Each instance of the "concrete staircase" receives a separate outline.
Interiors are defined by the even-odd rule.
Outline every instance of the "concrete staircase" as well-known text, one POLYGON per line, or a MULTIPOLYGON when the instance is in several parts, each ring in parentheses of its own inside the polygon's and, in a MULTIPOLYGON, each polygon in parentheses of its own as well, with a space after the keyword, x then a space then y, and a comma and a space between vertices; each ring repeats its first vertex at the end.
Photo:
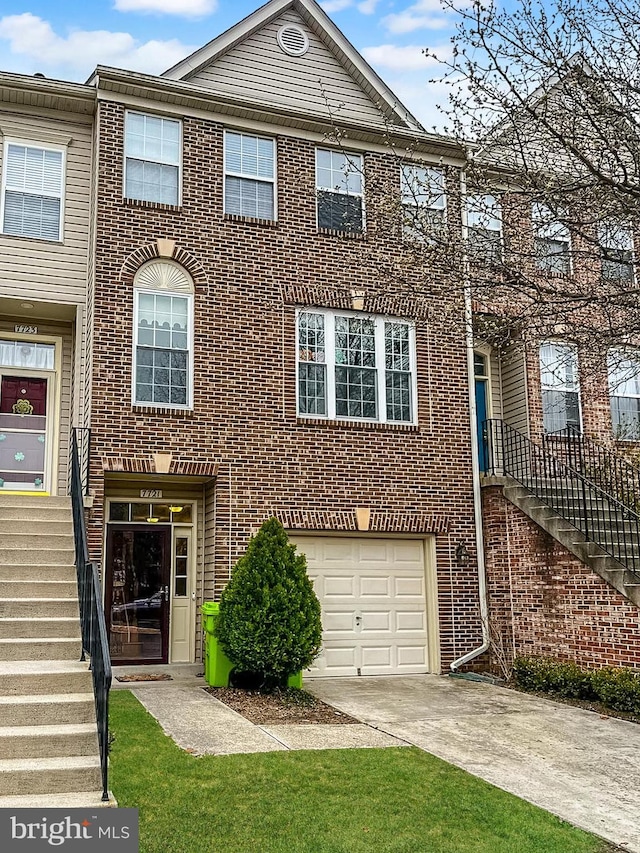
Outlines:
POLYGON ((594 494, 586 504, 598 509, 598 518, 589 519, 589 527, 594 537, 598 537, 598 525, 603 526, 604 540, 615 556, 584 535, 576 526, 581 524, 581 520, 578 500, 573 501, 571 495, 565 492, 562 503, 566 508, 566 514, 562 515, 551 508, 545 499, 553 503, 553 496, 547 491, 562 489, 562 484, 544 485, 532 483, 530 488, 516 482, 509 477, 484 477, 485 485, 502 485, 504 497, 520 509, 539 526, 619 592, 640 608, 640 578, 628 570, 628 558, 640 554, 640 542, 624 545, 615 541, 615 531, 621 531, 629 522, 614 503, 607 502, 605 498, 594 494))
POLYGON ((87 662, 80 662, 80 628, 70 498, 61 497, 24 496, 0 494, 0 807, 97 807, 115 804, 101 802, 102 786, 92 679, 87 662))

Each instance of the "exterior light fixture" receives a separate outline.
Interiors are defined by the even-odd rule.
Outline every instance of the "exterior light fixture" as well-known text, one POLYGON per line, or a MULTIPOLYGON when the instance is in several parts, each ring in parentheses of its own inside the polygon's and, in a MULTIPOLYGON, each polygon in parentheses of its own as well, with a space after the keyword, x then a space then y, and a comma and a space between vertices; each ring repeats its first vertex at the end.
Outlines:
POLYGON ((171 505, 170 504, 169 509, 171 513, 181 513, 184 508, 183 506, 179 505, 171 505))
POLYGON ((148 523, 157 523, 159 520, 159 518, 154 516, 148 516, 146 520, 147 520, 148 523))
POLYGON ((465 544, 463 542, 459 542, 456 547, 455 552, 456 563, 460 566, 464 566, 468 564, 470 559, 470 556, 465 544))

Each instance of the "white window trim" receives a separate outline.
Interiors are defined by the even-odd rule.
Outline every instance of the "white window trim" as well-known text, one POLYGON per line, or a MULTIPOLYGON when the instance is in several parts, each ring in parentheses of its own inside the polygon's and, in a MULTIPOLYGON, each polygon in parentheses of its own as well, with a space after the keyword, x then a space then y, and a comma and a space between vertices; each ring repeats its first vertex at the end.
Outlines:
MULTIPOLYGON (((255 133, 248 132, 245 130, 236 130, 232 128, 224 129, 223 142, 223 213, 230 215, 226 209, 226 187, 227 175, 238 178, 248 180, 259 183, 271 183, 273 186, 273 201, 274 205, 273 218, 268 221, 278 222, 278 216, 277 147, 277 142, 276 138, 255 133), (273 178, 266 178, 255 175, 227 170, 227 133, 233 133, 245 136, 272 142, 273 146, 273 178)), ((252 219, 248 215, 246 218, 252 219)))
MULTIPOLYGON (((318 192, 327 192, 349 196, 361 199, 361 213, 362 227, 360 231, 338 231, 338 233, 359 233, 364 234, 366 230, 365 182, 364 163, 364 154, 351 151, 344 151, 337 149, 320 145, 316 145, 314 152, 315 164, 315 190, 316 202, 315 206, 316 218, 316 229, 320 230, 318 214, 318 192), (352 158, 359 160, 360 164, 359 170, 361 178, 361 189, 360 193, 351 192, 347 193, 333 187, 328 187, 320 186, 318 178, 318 158, 317 153, 321 150, 342 153, 347 159, 352 158)), ((331 231, 336 229, 327 229, 323 227, 322 231, 331 231)))
MULTIPOLYGON (((614 348, 609 349, 607 361, 607 382, 609 398, 612 431, 615 441, 637 443, 640 441, 640 437, 631 437, 617 436, 615 433, 615 427, 613 421, 612 401, 614 398, 627 399, 640 399, 640 393, 636 394, 623 394, 615 393, 612 383, 612 375, 611 362, 612 356, 621 360, 628 359, 633 359, 640 363, 640 350, 629 348, 614 348)), ((640 424, 638 428, 640 430, 640 424)))
POLYGON ((134 287, 133 292, 134 305, 133 315, 131 395, 131 405, 135 407, 189 411, 193 409, 194 391, 194 301, 193 294, 177 291, 134 287), (188 357, 187 404, 177 404, 169 402, 140 401, 136 400, 138 329, 139 302, 139 294, 149 294, 159 296, 174 296, 188 299, 187 348, 188 357))
POLYGON ((433 210, 442 211, 444 221, 446 221, 448 205, 446 187, 445 172, 442 167, 428 163, 422 162, 411 162, 400 164, 400 183, 401 201, 402 205, 417 208, 424 207, 433 210), (429 203, 424 201, 417 201, 413 196, 409 197, 405 192, 404 169, 421 169, 427 172, 437 172, 441 177, 442 191, 440 195, 442 199, 442 204, 429 203))
POLYGON ((535 254, 535 241, 538 239, 565 243, 567 245, 568 259, 568 270, 566 275, 573 275, 573 253, 571 235, 569 229, 563 224, 559 218, 553 218, 553 211, 542 203, 535 202, 532 204, 531 211, 533 228, 534 250, 534 259, 537 271, 544 274, 548 274, 563 275, 564 273, 544 269, 538 266, 538 260, 535 254), (561 235, 542 232, 554 227, 556 224, 566 231, 566 235, 561 235), (535 215, 536 209, 544 209, 551 215, 548 221, 535 215))
MULTIPOLYGON (((636 260, 633 228, 630 222, 608 220, 607 222, 600 223, 601 226, 608 224, 618 228, 621 231, 625 232, 628 238, 628 247, 623 251, 628 251, 630 255, 631 276, 629 282, 630 285, 635 285, 637 281, 636 260)), ((598 246, 602 256, 603 250, 614 249, 618 249, 618 246, 608 244, 603 240, 604 232, 604 228, 598 227, 598 246)), ((604 264, 605 259, 601 256, 601 263, 604 264)))
MULTIPOLYGON (((54 145, 34 140, 9 137, 5 137, 3 148, 3 162, 0 207, 0 235, 10 238, 14 237, 22 239, 38 240, 42 242, 55 243, 62 243, 64 239, 66 181, 67 147, 63 145, 54 145), (4 224, 5 202, 8 162, 8 148, 10 144, 48 151, 60 152, 62 156, 61 173, 60 204, 60 216, 58 236, 57 240, 51 240, 41 237, 33 237, 29 235, 16 235, 4 233, 4 224)), ((55 198, 59 196, 48 196, 55 198)))
POLYGON ((411 321, 402 318, 385 315, 369 314, 345 310, 306 307, 296 309, 296 348, 295 352, 296 368, 296 409, 297 417, 303 419, 353 422, 374 424, 378 423, 399 426, 414 426, 418 424, 417 403, 417 365, 415 324, 411 321), (336 415, 335 382, 335 316, 373 319, 376 323, 375 331, 376 351, 376 382, 378 413, 378 418, 362 418, 336 415), (315 413, 300 413, 299 408, 299 368, 300 364, 299 317, 305 313, 324 315, 326 383, 326 415, 315 413), (409 330, 409 348, 411 383, 411 421, 387 420, 386 401, 386 367, 384 362, 385 350, 385 333, 384 326, 386 322, 405 324, 409 330))
MULTIPOLYGON (((504 249, 504 240, 503 227, 502 206, 499 197, 491 193, 472 193, 467 195, 466 200, 465 222, 467 230, 467 238, 474 229, 479 228, 499 235, 500 251, 502 257, 504 249), (490 219, 498 222, 498 228, 493 228, 479 224, 471 224, 470 219, 470 215, 476 212, 470 209, 471 200, 480 198, 485 199, 492 198, 494 203, 489 214, 490 219)), ((487 210, 489 213, 489 207, 487 206, 487 210)))
MULTIPOLYGON (((155 118, 169 120, 178 123, 179 127, 179 143, 178 162, 177 164, 162 160, 163 159, 154 160, 143 158, 143 162, 156 163, 176 167, 177 165, 178 173, 177 188, 178 188, 176 204, 171 206, 182 207, 183 162, 183 123, 182 119, 174 115, 168 115, 150 112, 145 110, 127 109, 125 115, 123 129, 123 145, 122 198, 132 201, 139 201, 143 202, 144 200, 136 199, 126 194, 127 169, 127 162, 128 158, 126 148, 126 129, 127 115, 131 114, 149 116, 155 118)), ((165 202, 155 201, 146 201, 147 204, 166 204, 165 202)))
POLYGON ((544 408, 542 400, 542 395, 545 390, 552 391, 559 391, 565 393, 577 393, 578 409, 578 426, 582 431, 583 423, 583 417, 581 399, 580 366, 578 348, 574 343, 565 340, 553 339, 548 339, 540 342, 537 355, 538 361, 538 370, 540 385, 540 403, 542 408, 543 422, 544 425, 544 408), (575 356, 575 365, 576 371, 575 388, 569 387, 565 384, 561 386, 553 386, 545 385, 543 381, 541 353, 542 347, 548 345, 559 346, 572 349, 575 356))

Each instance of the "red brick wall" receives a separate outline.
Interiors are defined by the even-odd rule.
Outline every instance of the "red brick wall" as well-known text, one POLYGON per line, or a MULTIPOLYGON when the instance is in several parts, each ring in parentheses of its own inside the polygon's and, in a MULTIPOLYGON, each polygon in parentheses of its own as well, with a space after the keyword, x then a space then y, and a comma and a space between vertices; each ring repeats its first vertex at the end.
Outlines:
POLYGON ((560 659, 573 660, 584 667, 617 666, 640 666, 640 610, 599 577, 532 521, 520 510, 504 498, 500 487, 483 488, 485 549, 491 625, 499 636, 509 659, 515 654, 545 655, 560 659))
MULTIPOLYGON (((251 534, 271 512, 317 529, 352 530, 355 506, 371 507, 373 528, 379 533, 436 534, 437 540, 441 647, 444 665, 480 643, 474 540, 469 423, 464 339, 458 326, 426 322, 430 307, 401 282, 402 298, 394 296, 399 281, 386 278, 389 269, 402 269, 402 251, 390 230, 376 224, 385 220, 371 214, 367 236, 353 239, 316 232, 313 142, 278 136, 278 224, 224 219, 222 212, 222 125, 200 119, 184 119, 184 170, 182 207, 172 208, 128 203, 122 200, 123 106, 101 102, 93 374, 93 484, 96 494, 90 525, 92 559, 101 559, 104 459, 127 457, 147 458, 151 452, 171 451, 180 463, 205 460, 220 466, 215 553, 216 589, 220 590, 228 578, 228 530, 235 560, 251 534), (417 317, 418 426, 392 426, 305 420, 296 418, 295 375, 295 304, 350 306, 350 289, 365 291, 365 309, 417 317), (195 400, 192 412, 160 412, 131 405, 133 262, 125 263, 132 254, 162 238, 172 239, 195 271, 195 400), (453 555, 457 542, 464 541, 473 557, 468 566, 457 567, 453 555), (228 480, 229 465, 232 478, 230 523, 228 480)), ((368 188, 398 181, 397 166, 389 154, 367 154, 364 162, 368 188)), ((434 268, 433 277, 446 283, 446 272, 434 268)), ((456 222, 455 200, 450 209, 451 222, 456 222)))

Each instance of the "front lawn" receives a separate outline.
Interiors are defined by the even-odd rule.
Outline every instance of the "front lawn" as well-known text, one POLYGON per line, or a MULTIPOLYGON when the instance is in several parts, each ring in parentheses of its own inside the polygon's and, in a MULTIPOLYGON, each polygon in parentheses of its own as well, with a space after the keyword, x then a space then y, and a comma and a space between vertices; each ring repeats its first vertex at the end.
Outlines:
POLYGON ((415 748, 402 748, 281 752, 264 754, 195 757, 181 750, 163 731, 129 691, 111 692, 111 729, 115 737, 112 747, 110 785, 121 807, 137 807, 140 813, 140 853, 600 853, 611 848, 592 836, 574 828, 543 811, 415 748))

